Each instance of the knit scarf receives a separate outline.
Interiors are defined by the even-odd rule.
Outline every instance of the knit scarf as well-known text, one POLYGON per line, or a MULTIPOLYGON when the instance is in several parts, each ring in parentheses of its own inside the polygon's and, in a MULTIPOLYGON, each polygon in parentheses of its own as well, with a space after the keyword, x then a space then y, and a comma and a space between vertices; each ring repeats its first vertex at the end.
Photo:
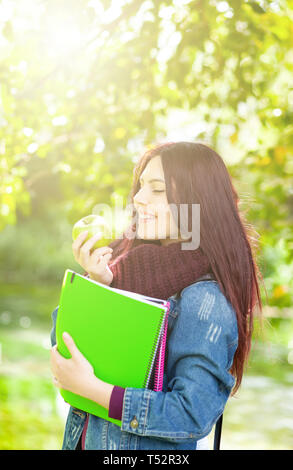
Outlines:
POLYGON ((159 240, 143 242, 115 258, 115 249, 116 243, 112 242, 109 246, 113 248, 113 262, 108 265, 113 274, 113 280, 110 286, 116 288, 166 300, 172 295, 177 293, 194 282, 200 277, 204 275, 212 272, 209 261, 207 257, 200 247, 194 250, 183 250, 181 247, 181 242, 173 242, 167 245, 162 245, 159 240))

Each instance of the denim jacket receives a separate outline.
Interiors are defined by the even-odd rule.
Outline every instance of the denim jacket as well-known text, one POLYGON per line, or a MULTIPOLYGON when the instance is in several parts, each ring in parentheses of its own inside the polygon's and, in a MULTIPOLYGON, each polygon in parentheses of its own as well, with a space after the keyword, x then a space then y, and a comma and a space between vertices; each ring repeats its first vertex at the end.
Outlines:
MULTIPOLYGON (((238 332, 235 312, 231 304, 226 298, 215 280, 203 280, 192 284, 183 289, 180 295, 176 294, 169 297, 170 307, 168 325, 163 390, 158 392, 148 389, 126 388, 124 396, 121 427, 94 415, 89 415, 85 444, 85 449, 114 450, 196 450, 198 441, 208 435, 224 409, 235 381, 229 370, 238 344, 238 332)), ((66 423, 62 450, 75 449, 81 435, 87 414, 83 411, 70 407, 66 423)), ((53 326, 51 333, 52 347, 56 342, 56 333, 55 329, 58 307, 52 312, 53 326)))

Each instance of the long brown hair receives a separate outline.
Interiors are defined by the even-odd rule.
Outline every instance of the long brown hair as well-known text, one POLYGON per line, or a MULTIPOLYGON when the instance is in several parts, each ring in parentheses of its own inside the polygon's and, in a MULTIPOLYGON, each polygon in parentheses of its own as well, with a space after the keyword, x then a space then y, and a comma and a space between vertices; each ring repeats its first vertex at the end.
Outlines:
MULTIPOLYGON (((239 197, 232 183, 231 178, 222 158, 206 144, 189 142, 169 142, 163 144, 159 144, 144 153, 134 168, 134 176, 130 199, 132 205, 134 196, 140 188, 139 177, 151 158, 160 154, 165 178, 167 199, 169 204, 194 204, 200 204, 200 247, 209 259, 212 270, 221 290, 236 312, 238 327, 238 346, 234 356, 231 372, 236 379, 233 393, 235 394, 241 383, 245 364, 248 358, 251 347, 254 311, 257 306, 261 315, 262 309, 262 302, 257 278, 262 278, 255 259, 257 244, 253 227, 245 221, 245 216, 239 210, 239 197)), ((129 233, 136 230, 136 222, 124 232, 125 237, 110 244, 114 250, 111 262, 117 257, 137 245, 147 241, 128 237, 129 233)), ((135 208, 133 210, 133 221, 136 216, 135 208)))

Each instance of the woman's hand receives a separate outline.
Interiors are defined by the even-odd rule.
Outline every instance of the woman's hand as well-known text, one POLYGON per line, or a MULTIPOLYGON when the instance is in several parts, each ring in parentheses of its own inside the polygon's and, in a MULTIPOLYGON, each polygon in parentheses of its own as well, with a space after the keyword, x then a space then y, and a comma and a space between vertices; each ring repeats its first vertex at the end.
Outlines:
POLYGON ((57 350, 57 344, 51 350, 51 368, 53 375, 53 382, 56 387, 64 389, 94 401, 109 410, 109 405, 112 392, 114 385, 108 383, 101 380, 94 375, 94 371, 92 366, 75 345, 74 341, 68 333, 63 333, 63 339, 72 357, 66 360, 57 350))
POLYGON ((107 265, 111 258, 113 249, 106 246, 98 248, 91 253, 89 252, 100 237, 100 234, 97 234, 85 242, 88 232, 86 231, 80 234, 72 244, 73 253, 76 260, 89 274, 92 279, 103 284, 110 285, 113 279, 113 273, 107 265))
POLYGON ((57 350, 57 344, 51 350, 51 368, 53 375, 53 382, 56 387, 64 389, 80 395, 85 396, 91 385, 96 379, 93 368, 91 365, 78 349, 75 344, 74 341, 68 333, 63 333, 63 340, 71 355, 70 359, 64 358, 57 350))

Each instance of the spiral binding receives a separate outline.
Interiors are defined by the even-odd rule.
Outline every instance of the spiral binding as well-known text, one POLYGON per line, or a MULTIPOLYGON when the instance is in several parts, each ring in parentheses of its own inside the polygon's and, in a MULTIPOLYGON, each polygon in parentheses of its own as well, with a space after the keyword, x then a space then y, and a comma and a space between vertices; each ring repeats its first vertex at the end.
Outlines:
MULTIPOLYGON (((159 322, 158 327, 156 333, 154 342, 150 355, 150 357, 145 376, 143 383, 144 388, 148 388, 150 384, 151 374, 154 364, 155 363, 156 370, 158 367, 158 365, 161 359, 160 359, 162 355, 161 353, 161 349, 165 340, 166 332, 164 331, 163 338, 159 339, 159 336, 162 329, 162 325, 159 322), (157 354, 157 350, 159 347, 158 360, 155 362, 156 359, 157 354)), ((167 330, 166 329, 166 324, 165 324, 169 311, 169 307, 170 305, 168 301, 165 305, 167 305, 168 306, 165 317, 165 321, 163 326, 163 330, 167 330)), ((164 355, 163 358, 164 360, 164 355)))
POLYGON ((170 302, 167 302, 167 309, 164 322, 164 329, 163 336, 160 343, 159 351, 158 356, 158 360, 156 361, 155 370, 154 391, 162 391, 163 385, 164 364, 165 358, 166 340, 167 334, 168 320, 168 316, 170 308, 170 302))
POLYGON ((161 327, 161 323, 159 323, 157 329, 155 336, 154 342, 152 348, 149 358, 149 361, 145 375, 143 383, 143 388, 148 388, 149 386, 150 381, 151 377, 151 373, 153 369, 153 365, 155 361, 156 355, 157 350, 159 342, 158 338, 159 338, 161 327))

